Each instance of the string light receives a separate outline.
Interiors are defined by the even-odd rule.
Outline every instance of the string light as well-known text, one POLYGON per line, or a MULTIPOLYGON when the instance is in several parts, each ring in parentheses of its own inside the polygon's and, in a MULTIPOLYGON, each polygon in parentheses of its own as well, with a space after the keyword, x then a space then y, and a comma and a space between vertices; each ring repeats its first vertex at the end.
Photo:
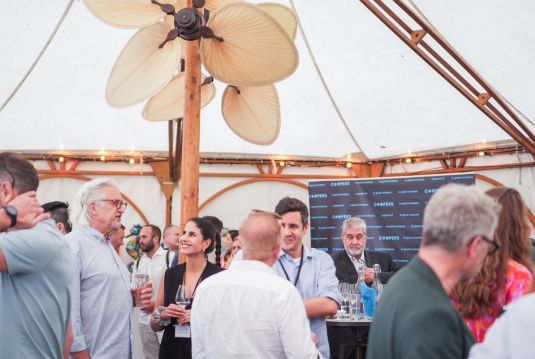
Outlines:
POLYGON ((346 164, 346 168, 351 168, 352 167, 352 163, 351 162, 347 162, 346 164))
POLYGON ((65 159, 64 158, 63 156, 59 156, 58 161, 61 163, 63 163, 65 159))
POLYGON ((133 157, 129 159, 129 164, 135 164, 135 160, 133 157))
POLYGON ((106 160, 106 156, 105 155, 101 155, 100 157, 100 161, 105 162, 106 160))
POLYGON ((483 151, 479 151, 478 154, 479 157, 481 157, 485 156, 485 152, 483 151))
POLYGON ((281 160, 279 163, 280 168, 281 167, 285 167, 286 165, 285 161, 281 160))
POLYGON ((411 158, 406 158, 405 161, 408 165, 409 164, 413 162, 413 159, 411 158))

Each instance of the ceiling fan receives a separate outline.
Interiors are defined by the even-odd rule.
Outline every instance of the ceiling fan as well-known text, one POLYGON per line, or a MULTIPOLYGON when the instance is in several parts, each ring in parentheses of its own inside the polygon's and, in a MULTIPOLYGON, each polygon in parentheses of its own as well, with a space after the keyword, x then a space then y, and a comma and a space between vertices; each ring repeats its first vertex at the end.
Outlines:
POLYGON ((183 118, 184 98, 184 61, 182 57, 185 41, 200 40, 200 55, 203 66, 211 76, 203 76, 201 88, 201 107, 206 106, 215 96, 214 78, 228 85, 223 94, 221 107, 223 116, 228 125, 239 137, 254 144, 268 145, 274 142, 278 136, 280 128, 280 107, 275 83, 289 76, 296 70, 298 63, 298 53, 294 43, 297 26, 296 17, 290 9, 280 4, 268 3, 256 5, 235 0, 194 0, 191 8, 186 7, 186 0, 84 0, 86 5, 95 16, 113 26, 121 28, 141 28, 128 42, 117 59, 108 80, 106 98, 109 104, 115 107, 129 106, 150 97, 143 111, 143 118, 152 121, 167 121, 183 118))

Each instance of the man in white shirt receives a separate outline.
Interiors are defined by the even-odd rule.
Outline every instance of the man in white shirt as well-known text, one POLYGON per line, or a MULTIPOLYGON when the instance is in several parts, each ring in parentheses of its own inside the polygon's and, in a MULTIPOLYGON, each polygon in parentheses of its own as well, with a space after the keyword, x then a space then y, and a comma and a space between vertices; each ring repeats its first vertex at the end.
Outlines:
POLYGON ((168 252, 160 247, 161 233, 159 227, 149 224, 142 227, 139 236, 139 247, 145 254, 134 263, 132 279, 132 285, 133 287, 136 274, 147 274, 152 285, 153 289, 153 295, 149 304, 140 308, 141 312, 139 318, 139 328, 145 359, 158 359, 160 340, 155 332, 150 327, 150 315, 154 309, 155 298, 158 291, 160 280, 165 271, 170 265, 171 257, 168 252))
POLYGON ((282 231, 280 219, 277 215, 265 212, 255 211, 245 219, 240 229, 240 238, 244 259, 233 263, 229 269, 208 278, 199 284, 192 309, 192 354, 193 358, 288 358, 318 358, 319 354, 314 344, 303 302, 296 288, 289 282, 277 276, 271 267, 277 261, 280 250, 282 231), (233 334, 228 336, 231 329, 233 334))

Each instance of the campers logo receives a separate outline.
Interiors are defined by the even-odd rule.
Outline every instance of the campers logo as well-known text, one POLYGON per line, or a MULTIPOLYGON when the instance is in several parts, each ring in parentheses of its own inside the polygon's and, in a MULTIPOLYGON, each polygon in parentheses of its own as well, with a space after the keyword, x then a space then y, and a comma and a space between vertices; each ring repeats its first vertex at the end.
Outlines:
POLYGON ((326 198, 328 197, 326 193, 320 193, 318 194, 311 194, 310 193, 309 198, 313 199, 317 199, 326 198))

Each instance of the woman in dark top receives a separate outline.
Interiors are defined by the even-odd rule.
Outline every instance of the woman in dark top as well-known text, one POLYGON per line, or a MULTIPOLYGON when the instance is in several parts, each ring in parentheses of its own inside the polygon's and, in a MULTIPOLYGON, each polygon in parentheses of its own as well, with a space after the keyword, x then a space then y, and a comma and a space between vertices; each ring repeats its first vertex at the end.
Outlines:
POLYGON ((223 269, 207 261, 206 255, 213 250, 214 246, 215 231, 213 227, 205 218, 192 218, 187 222, 183 233, 179 240, 179 250, 186 258, 185 263, 170 268, 166 271, 159 288, 159 292, 155 304, 155 309, 151 321, 152 330, 158 331, 164 329, 164 333, 159 353, 159 359, 178 359, 191 358, 191 337, 184 333, 189 333, 191 309, 196 289, 200 282, 223 269), (179 285, 186 285, 186 297, 192 298, 192 302, 184 308, 174 303, 179 285), (176 324, 184 326, 178 328, 184 337, 175 337, 175 328, 176 324))

